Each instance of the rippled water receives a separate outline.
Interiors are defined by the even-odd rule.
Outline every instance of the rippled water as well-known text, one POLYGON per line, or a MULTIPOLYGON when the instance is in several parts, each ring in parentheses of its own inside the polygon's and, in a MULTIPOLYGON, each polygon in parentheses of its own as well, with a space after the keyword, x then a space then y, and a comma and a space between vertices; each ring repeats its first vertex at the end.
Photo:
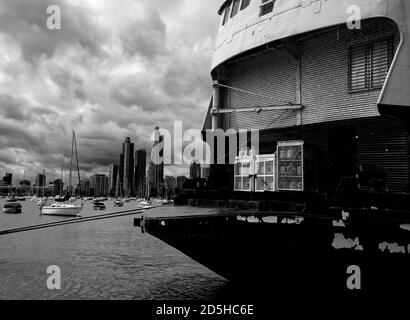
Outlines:
MULTIPOLYGON (((133 216, 114 219, 71 225, 4 236, 0 236, 0 299, 171 299, 209 299, 220 298, 227 287, 227 281, 162 242, 147 234, 142 234, 139 228, 133 227, 133 216), (46 286, 47 275, 46 270, 49 265, 60 266, 62 275, 62 290, 48 290, 46 286)), ((68 218, 40 216, 37 208, 33 202, 23 202, 23 215, 9 215, 0 213, 0 230, 36 224, 63 220, 68 218)), ((107 210, 102 212, 94 212, 89 201, 82 212, 82 217, 131 209, 135 202, 127 203, 124 208, 114 208, 112 203, 107 202, 107 210)), ((175 215, 193 213, 191 208, 161 207, 152 210, 149 215, 175 215)), ((0 200, 1 208, 5 200, 0 200)))

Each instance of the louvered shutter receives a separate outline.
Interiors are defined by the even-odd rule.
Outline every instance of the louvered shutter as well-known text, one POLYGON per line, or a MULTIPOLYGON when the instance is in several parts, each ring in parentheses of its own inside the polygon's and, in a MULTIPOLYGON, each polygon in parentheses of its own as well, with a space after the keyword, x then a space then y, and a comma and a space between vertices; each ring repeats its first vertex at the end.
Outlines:
POLYGON ((385 80, 390 66, 391 61, 392 41, 388 40, 376 42, 370 45, 371 59, 371 75, 370 73, 371 81, 371 87, 374 88, 383 86, 385 80))
POLYGON ((349 54, 350 68, 349 73, 350 79, 349 81, 350 91, 358 91, 366 89, 368 80, 367 77, 367 45, 361 45, 359 46, 351 47, 349 54))
POLYGON ((351 92, 381 88, 383 85, 391 64, 393 55, 393 39, 386 39, 355 46, 349 48, 349 89, 351 92))

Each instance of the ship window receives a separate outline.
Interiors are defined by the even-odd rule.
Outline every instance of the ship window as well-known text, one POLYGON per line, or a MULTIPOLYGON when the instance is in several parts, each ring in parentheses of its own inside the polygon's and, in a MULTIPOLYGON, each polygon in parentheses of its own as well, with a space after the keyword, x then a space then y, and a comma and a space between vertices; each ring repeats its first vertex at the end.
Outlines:
POLYGON ((278 158, 277 167, 278 172, 277 176, 278 184, 278 189, 282 191, 304 191, 304 160, 303 151, 304 141, 292 141, 290 142, 279 142, 277 148, 277 154, 278 158))
POLYGON ((241 9, 239 10, 243 10, 249 6, 250 2, 250 0, 243 0, 241 5, 241 9))
POLYGON ((229 16, 230 8, 230 4, 227 4, 224 11, 224 15, 222 25, 225 25, 228 20, 229 16))
POLYGON ((235 16, 238 13, 240 5, 240 0, 234 0, 232 8, 231 17, 231 18, 235 16))
POLYGON ((393 39, 385 39, 376 41, 368 42, 364 44, 356 45, 349 48, 349 91, 352 92, 375 89, 380 89, 383 85, 390 67, 392 61, 394 48, 393 47, 393 39))
POLYGON ((276 0, 262 0, 262 3, 260 11, 260 16, 262 16, 269 13, 273 11, 274 5, 276 0))

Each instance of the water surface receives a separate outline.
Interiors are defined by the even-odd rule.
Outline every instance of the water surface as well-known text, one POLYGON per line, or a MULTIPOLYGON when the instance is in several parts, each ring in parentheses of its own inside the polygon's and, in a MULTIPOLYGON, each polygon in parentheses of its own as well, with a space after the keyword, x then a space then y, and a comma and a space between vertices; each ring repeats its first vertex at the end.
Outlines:
MULTIPOLYGON (((227 287, 227 283, 224 279, 150 235, 141 233, 140 229, 133 227, 133 216, 64 226, 9 235, 0 236, 0 299, 167 299, 173 300, 188 299, 209 299, 220 298, 227 287), (48 275, 46 271, 51 264, 61 267, 62 279, 62 290, 47 290, 46 283, 48 275)), ((20 215, 9 215, 0 213, 0 230, 36 224, 73 219, 68 218, 40 216, 38 209, 32 201, 21 202, 24 212, 20 215)), ((159 207, 146 214, 153 215, 173 215, 190 214, 194 210, 200 210, 199 214, 211 213, 211 210, 173 207, 159 207)), ((86 202, 82 213, 83 217, 133 209, 135 202, 126 203, 123 208, 114 208, 112 202, 106 202, 107 211, 93 211, 91 202, 86 202)), ((1 199, 0 205, 2 208, 5 200, 1 199)))

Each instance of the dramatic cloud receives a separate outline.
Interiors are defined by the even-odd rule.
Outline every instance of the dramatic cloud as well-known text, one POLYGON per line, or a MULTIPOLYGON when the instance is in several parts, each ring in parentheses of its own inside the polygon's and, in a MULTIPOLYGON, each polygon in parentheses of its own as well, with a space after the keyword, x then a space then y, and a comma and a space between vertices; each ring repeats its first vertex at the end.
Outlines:
POLYGON ((84 173, 89 174, 99 170, 104 172, 109 164, 118 161, 121 145, 126 136, 130 136, 137 148, 151 149, 150 139, 153 128, 157 125, 172 131, 173 121, 182 121, 185 128, 200 128, 211 92, 209 70, 219 18, 216 12, 222 1, 176 0, 0 0, 0 173, 12 172, 21 179, 24 173, 31 178, 45 168, 49 176, 58 177, 62 166, 68 166, 71 143, 71 131, 76 130, 79 151, 80 165, 84 173), (49 30, 46 26, 48 5, 60 5, 62 16, 62 30, 49 30))

